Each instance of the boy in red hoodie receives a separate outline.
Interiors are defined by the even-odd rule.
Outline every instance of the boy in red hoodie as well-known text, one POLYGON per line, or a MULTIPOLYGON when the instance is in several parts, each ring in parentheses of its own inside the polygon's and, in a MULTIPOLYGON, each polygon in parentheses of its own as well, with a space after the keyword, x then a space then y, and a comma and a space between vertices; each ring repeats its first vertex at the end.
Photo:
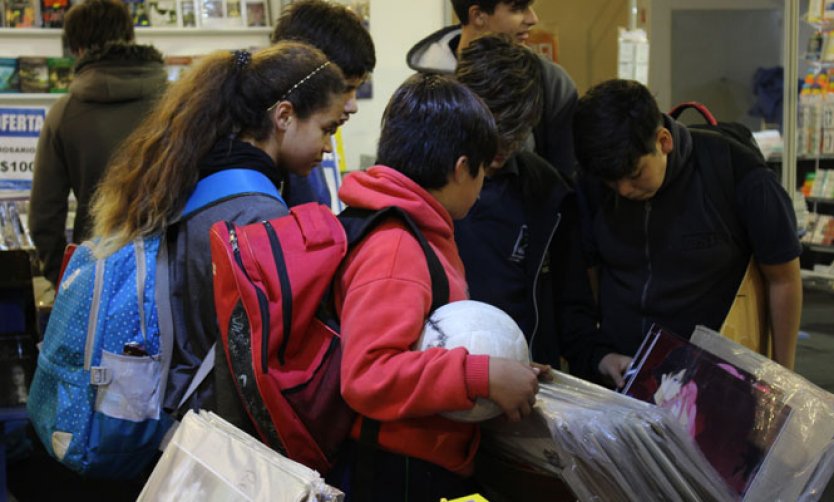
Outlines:
MULTIPOLYGON (((360 414, 352 432, 353 440, 359 439, 364 416, 380 422, 371 470, 365 459, 357 461, 355 442, 345 462, 351 465, 329 480, 347 492, 348 500, 369 497, 373 500, 436 500, 466 495, 478 489, 470 479, 480 436, 478 424, 450 421, 438 413, 472 408, 478 396, 494 400, 512 421, 529 414, 536 395, 538 369, 512 360, 470 354, 463 348, 420 351, 411 350, 421 333, 432 303, 431 282, 423 250, 401 221, 384 222, 348 255, 335 287, 335 298, 341 324, 343 347, 341 378, 342 392, 348 404, 360 414), (356 481, 356 468, 371 473, 356 481), (364 483, 362 497, 353 489, 364 483)), ((393 205, 404 209, 418 225, 443 265, 449 284, 449 301, 469 299, 464 270, 455 242, 453 220, 463 218, 476 201, 483 183, 484 169, 494 158, 497 138, 493 117, 479 98, 451 78, 435 75, 413 75, 395 92, 384 113, 376 165, 367 171, 350 174, 338 194, 347 206, 374 210, 393 205)))

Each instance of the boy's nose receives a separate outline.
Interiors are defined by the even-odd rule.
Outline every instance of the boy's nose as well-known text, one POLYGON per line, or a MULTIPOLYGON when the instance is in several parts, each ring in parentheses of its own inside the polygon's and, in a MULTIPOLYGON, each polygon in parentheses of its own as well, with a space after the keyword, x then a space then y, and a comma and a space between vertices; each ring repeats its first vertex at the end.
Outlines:
POLYGON ((615 189, 619 195, 625 198, 629 198, 629 196, 633 190, 632 184, 627 180, 618 180, 615 184, 615 189))
POLYGON ((525 24, 532 26, 538 24, 539 20, 533 8, 531 7, 527 8, 527 13, 524 20, 525 24))

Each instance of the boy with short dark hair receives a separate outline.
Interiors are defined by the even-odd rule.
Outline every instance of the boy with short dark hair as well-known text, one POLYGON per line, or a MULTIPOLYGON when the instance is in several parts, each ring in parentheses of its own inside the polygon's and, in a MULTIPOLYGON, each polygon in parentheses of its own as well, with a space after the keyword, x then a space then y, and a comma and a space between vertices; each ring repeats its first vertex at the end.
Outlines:
MULTIPOLYGON (((470 354, 463 348, 414 351, 433 302, 431 280, 422 248, 401 221, 393 219, 382 224, 349 253, 335 283, 334 299, 341 323, 343 350, 341 376, 342 393, 347 403, 360 414, 351 436, 357 440, 366 416, 380 422, 373 468, 372 500, 436 500, 467 495, 477 490, 469 479, 480 438, 479 424, 453 421, 438 415, 443 412, 471 409, 478 397, 493 399, 512 421, 530 413, 537 388, 537 370, 513 360, 470 354)), ((453 220, 464 217, 479 195, 485 166, 495 153, 495 125, 489 111, 473 93, 447 76, 414 75, 395 92, 384 113, 376 166, 346 177, 339 196, 349 207, 375 210, 394 205, 403 208, 417 224, 440 260, 449 282, 449 302, 469 299, 462 261, 455 246, 453 220)), ((358 463, 349 453, 330 481, 341 487, 356 486, 352 469, 358 463)))
MULTIPOLYGON (((534 153, 522 150, 521 144, 542 111, 541 67, 535 54, 506 36, 489 35, 475 39, 461 53, 456 78, 483 99, 495 117, 499 134, 498 153, 491 163, 480 198, 467 217, 455 224, 455 235, 466 269, 471 298, 495 305, 510 314, 520 326, 530 344, 534 361, 561 368, 560 358, 566 358, 571 374, 597 381, 599 377, 590 364, 596 333, 596 312, 580 244, 576 194, 549 163, 534 153)), ((630 358, 619 356, 621 364, 626 365, 630 358)), ((619 374, 608 375, 618 383, 619 374)))
POLYGON ((661 113, 651 92, 639 82, 614 79, 594 86, 579 102, 574 121, 576 150, 590 207, 587 227, 591 254, 598 271, 598 289, 602 336, 611 349, 630 355, 635 352, 653 322, 688 338, 698 323, 719 331, 733 301, 751 258, 755 257, 766 284, 769 321, 773 332, 773 360, 792 369, 800 318, 802 291, 798 257, 801 253, 792 204, 787 193, 756 152, 720 134, 690 129, 661 113))
MULTIPOLYGON (((348 86, 346 91, 350 96, 346 103, 340 126, 349 120, 351 115, 358 111, 356 93, 358 88, 368 77, 375 67, 376 62, 374 42, 359 16, 343 5, 323 0, 299 0, 288 5, 282 12, 271 35, 271 42, 276 43, 281 40, 297 40, 310 44, 324 52, 328 59, 339 66, 345 76, 348 86)), ((331 206, 331 196, 321 167, 317 167, 306 177, 289 174, 285 199, 289 206, 314 201, 331 206)))
MULTIPOLYGON (((462 24, 444 28, 430 35, 416 44, 407 54, 407 63, 411 68, 421 72, 454 74, 461 51, 467 47, 472 40, 487 33, 507 34, 520 44, 528 38, 531 28, 539 22, 533 7, 533 0, 450 0, 462 24)), ((571 119, 578 97, 575 85, 563 67, 548 60, 540 57, 542 69, 543 100, 541 106, 541 118, 534 123, 533 133, 525 139, 525 148, 534 151, 550 163, 568 180, 572 179, 575 169, 572 138, 571 119)))

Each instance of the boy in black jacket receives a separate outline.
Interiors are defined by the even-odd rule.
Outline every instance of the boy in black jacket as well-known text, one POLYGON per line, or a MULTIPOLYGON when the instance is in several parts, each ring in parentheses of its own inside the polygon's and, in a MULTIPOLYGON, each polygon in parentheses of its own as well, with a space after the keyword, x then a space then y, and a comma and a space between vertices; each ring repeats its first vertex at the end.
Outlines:
MULTIPOLYGON (((455 76, 484 100, 495 118, 499 133, 498 154, 489 167, 480 198, 466 218, 455 223, 455 237, 465 266, 472 299, 487 302, 509 313, 518 323, 528 340, 534 361, 560 368, 562 356, 568 361, 570 373, 595 381, 599 377, 590 364, 596 335, 596 312, 580 244, 577 206, 574 192, 560 175, 546 160, 531 152, 521 150, 521 145, 540 116, 542 99, 541 66, 535 54, 504 35, 491 35, 475 39, 461 53, 455 76)), ((623 369, 608 375, 618 384, 630 358, 612 353, 610 359, 618 361, 623 369)))
MULTIPOLYGON (((575 145, 583 179, 581 184, 591 202, 587 229, 590 251, 598 276, 601 332, 610 349, 633 355, 652 323, 657 323, 682 336, 690 336, 697 323, 718 331, 730 308, 751 257, 755 257, 766 283, 769 320, 773 331, 773 360, 792 369, 801 312, 802 290, 798 257, 801 251, 796 232, 795 215, 788 195, 755 152, 739 143, 717 134, 689 129, 660 112, 653 96, 645 86, 634 81, 612 80, 594 86, 580 100, 574 120, 575 145), (728 183, 717 183, 716 179, 727 177, 728 183)), ((599 353, 594 360, 606 365, 599 353)))

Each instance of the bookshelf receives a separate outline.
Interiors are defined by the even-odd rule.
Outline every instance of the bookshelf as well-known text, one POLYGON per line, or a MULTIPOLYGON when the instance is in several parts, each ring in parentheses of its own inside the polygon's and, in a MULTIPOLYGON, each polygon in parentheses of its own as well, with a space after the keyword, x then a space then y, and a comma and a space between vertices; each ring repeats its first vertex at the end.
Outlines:
MULTIPOLYGON (((272 27, 232 28, 174 28, 136 27, 136 43, 153 45, 165 55, 196 55, 208 53, 214 50, 259 47, 268 46, 272 27)), ((59 57, 63 54, 61 38, 62 30, 53 28, 0 28, 0 57, 39 56, 59 57)))

